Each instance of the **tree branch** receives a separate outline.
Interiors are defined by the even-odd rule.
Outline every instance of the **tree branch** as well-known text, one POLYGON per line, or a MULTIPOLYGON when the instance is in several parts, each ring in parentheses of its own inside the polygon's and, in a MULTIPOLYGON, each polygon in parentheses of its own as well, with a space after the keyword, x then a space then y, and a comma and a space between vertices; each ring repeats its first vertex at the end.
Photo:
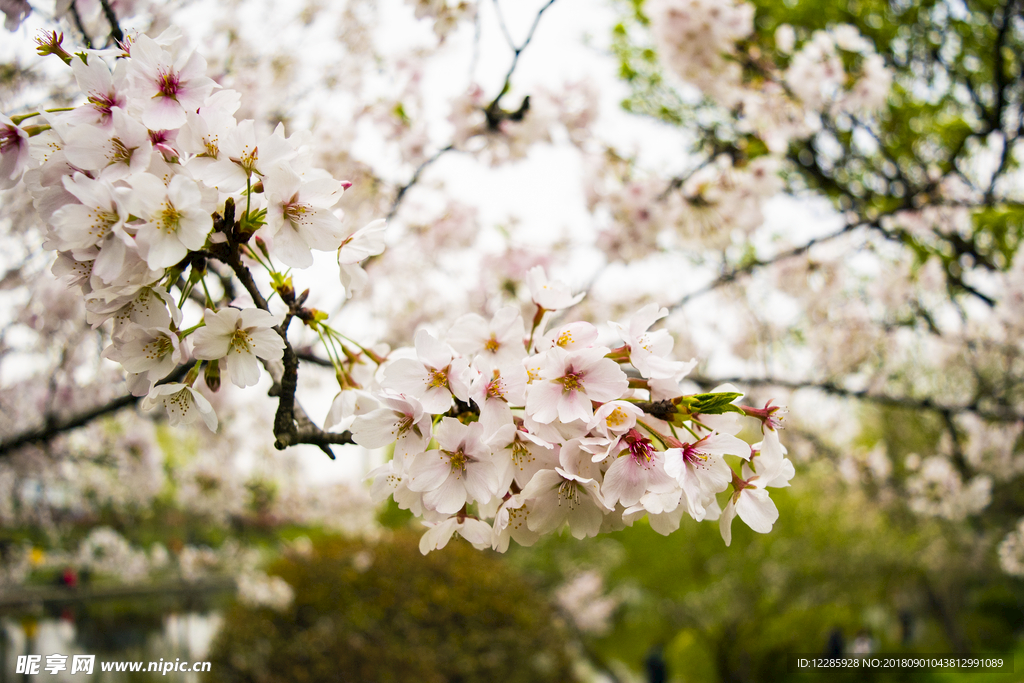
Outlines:
POLYGON ((1005 423, 1024 421, 1024 413, 1017 412, 1010 408, 1000 409, 991 409, 980 406, 977 401, 962 405, 950 405, 940 403, 929 397, 920 399, 909 397, 900 397, 871 393, 866 390, 856 391, 847 389, 831 381, 794 381, 768 377, 747 377, 711 378, 700 376, 694 376, 689 378, 700 386, 714 386, 725 383, 753 386, 775 386, 794 390, 813 389, 839 397, 856 399, 892 407, 936 412, 943 416, 970 413, 987 420, 1005 423))
POLYGON ((499 0, 493 0, 496 15, 499 26, 503 34, 510 49, 511 49, 515 52, 517 48, 513 39, 508 29, 501 10, 499 0))
POLYGON ((502 97, 509 91, 511 80, 521 54, 531 42, 543 14, 553 5, 556 0, 549 0, 538 12, 523 43, 519 47, 515 46, 505 25, 498 4, 498 0, 493 0, 498 14, 499 22, 513 52, 512 62, 506 74, 502 88, 486 110, 496 110, 502 97))
POLYGON ((421 175, 425 169, 434 163, 444 154, 455 149, 453 143, 439 150, 417 167, 413 175, 407 183, 399 188, 393 201, 385 220, 390 221, 395 215, 408 190, 417 183, 421 175))
POLYGON ((993 174, 985 194, 986 201, 992 203, 996 184, 999 177, 1008 169, 1010 157, 1009 150, 1013 143, 1013 139, 1007 130, 1003 128, 1003 115, 1007 104, 1006 90, 1009 85, 1009 81, 1007 77, 1003 49, 1006 44, 1010 28, 1015 12, 1016 0, 1008 0, 1004 6, 994 52, 993 76, 996 101, 989 123, 993 130, 1003 130, 1003 147, 999 165, 993 174))
POLYGON ((111 28, 110 37, 115 43, 121 43, 124 39, 124 35, 122 29, 120 28, 118 19, 108 0, 100 0, 101 5, 105 16, 111 28))
POLYGON ((84 46, 88 49, 92 49, 92 43, 90 37, 86 31, 77 7, 77 0, 72 0, 69 7, 69 11, 76 27, 82 35, 84 46))
POLYGON ((316 426, 295 402, 299 358, 290 345, 286 344, 283 358, 284 370, 280 381, 279 404, 274 423, 275 448, 282 450, 292 445, 303 444, 316 445, 333 460, 335 456, 329 445, 354 444, 351 433, 347 431, 341 433, 327 432, 316 426))
MULTIPOLYGON (((127 395, 112 400, 105 404, 80 413, 64 420, 48 420, 44 426, 12 436, 0 442, 0 457, 6 456, 22 447, 32 444, 48 442, 65 433, 86 425, 97 419, 136 405, 143 397, 127 395)), ((190 366, 182 365, 156 384, 164 384, 179 381, 185 377, 190 366)))
POLYGON ((1000 23, 993 52, 993 86, 995 101, 989 120, 989 127, 993 130, 998 130, 1002 128, 1002 117, 1006 102, 1006 95, 1005 90, 1008 84, 1006 74, 1004 54, 1003 52, 1011 25, 1014 12, 1015 0, 1009 0, 1003 5, 1000 23))
MULTIPOLYGON (((282 324, 273 328, 284 342, 283 367, 280 378, 275 377, 275 383, 269 394, 278 398, 278 405, 274 421, 275 448, 282 450, 292 445, 305 444, 316 445, 333 460, 336 456, 330 448, 331 444, 354 444, 349 433, 332 433, 323 431, 313 423, 295 401, 299 360, 287 338, 287 330, 291 320, 295 316, 305 319, 308 312, 295 297, 292 291, 278 291, 282 299, 290 308, 282 324)), ((218 249, 214 256, 229 266, 259 308, 269 312, 268 302, 259 290, 247 266, 241 261, 239 250, 245 238, 237 233, 238 224, 233 222, 233 206, 225 208, 225 217, 219 218, 215 228, 229 237, 224 249, 218 249)))
POLYGON ((879 219, 874 221, 848 224, 838 231, 819 237, 814 238, 801 245, 779 253, 767 259, 756 259, 744 265, 729 270, 719 276, 703 287, 685 295, 675 304, 670 308, 671 312, 677 310, 693 299, 708 293, 734 281, 743 276, 763 267, 804 254, 816 245, 831 241, 862 227, 877 223, 879 219))
MULTIPOLYGON (((518 111, 510 113, 499 111, 499 103, 510 87, 510 82, 520 55, 531 42, 542 16, 556 0, 549 0, 538 12, 523 43, 516 47, 506 24, 497 0, 493 0, 499 24, 508 43, 514 54, 512 62, 506 75, 500 92, 484 110, 487 116, 489 128, 494 128, 493 121, 508 118, 520 121, 529 107, 529 97, 525 98, 518 111)), ((409 181, 398 189, 386 218, 389 221, 395 216, 408 190, 416 184, 424 171, 446 153, 455 150, 454 144, 450 144, 436 152, 418 166, 409 181)), ((477 19, 477 34, 474 45, 475 51, 479 28, 479 19, 477 19)), ((474 53, 474 65, 476 60, 476 53, 474 53)))

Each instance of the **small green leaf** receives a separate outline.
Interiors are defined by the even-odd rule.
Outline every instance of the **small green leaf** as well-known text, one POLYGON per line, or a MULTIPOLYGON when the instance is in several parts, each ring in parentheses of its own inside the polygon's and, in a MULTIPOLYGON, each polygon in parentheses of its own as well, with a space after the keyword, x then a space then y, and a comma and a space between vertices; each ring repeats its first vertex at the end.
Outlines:
POLYGON ((741 409, 732 403, 743 395, 735 392, 722 392, 718 393, 704 393, 681 397, 674 402, 683 407, 691 414, 701 414, 710 415, 731 412, 744 413, 741 409))

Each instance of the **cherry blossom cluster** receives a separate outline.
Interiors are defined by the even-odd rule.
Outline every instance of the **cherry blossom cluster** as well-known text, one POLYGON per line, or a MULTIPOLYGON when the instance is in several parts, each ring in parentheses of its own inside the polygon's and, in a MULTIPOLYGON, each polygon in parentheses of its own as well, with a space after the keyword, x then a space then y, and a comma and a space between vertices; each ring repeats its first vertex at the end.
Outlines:
POLYGON ((737 54, 736 43, 748 37, 754 30, 754 6, 746 2, 734 0, 650 0, 643 8, 651 19, 651 26, 663 61, 686 81, 698 87, 714 99, 724 102, 732 98, 742 75, 740 62, 732 58, 737 54))
POLYGON ((178 32, 170 29, 155 40, 142 34, 112 50, 67 53, 57 33, 39 39, 39 53, 57 55, 70 66, 86 99, 80 107, 0 118, 0 188, 10 187, 23 177, 47 229, 44 247, 58 253, 53 271, 80 288, 92 326, 112 322, 111 342, 104 355, 123 364, 132 394, 145 397, 143 407, 165 406, 172 423, 202 421, 214 431, 218 420, 208 400, 192 388, 204 365, 206 384, 215 391, 222 371, 240 388, 258 383, 261 363, 280 361, 285 345, 284 313, 272 314, 248 273, 249 264, 265 267, 290 314, 314 315, 301 307, 279 265, 301 269, 313 264, 312 250, 337 252, 342 284, 350 294, 366 282, 358 262, 383 250, 383 220, 350 234, 333 208, 348 185, 312 165, 308 134, 285 137, 283 125, 266 135, 250 120, 235 120, 241 97, 206 76, 206 62, 198 53, 181 51, 178 32), (207 284, 211 261, 220 261, 243 280, 251 300, 218 307, 207 284), (201 319, 184 324, 182 309, 190 297, 203 305, 201 319), (193 363, 183 382, 158 383, 186 363, 193 363))
POLYGON ((774 36, 778 64, 746 43, 754 31, 754 5, 740 1, 719 2, 715 0, 652 0, 643 7, 649 18, 654 42, 665 65, 704 96, 732 112, 741 131, 756 133, 773 153, 784 153, 789 141, 816 133, 820 127, 816 118, 820 114, 869 115, 884 105, 894 76, 872 44, 851 25, 837 25, 800 37, 790 25, 781 25, 774 36), (753 70, 759 78, 749 79, 744 70, 753 70))
POLYGON ((429 18, 433 19, 432 29, 439 39, 442 42, 461 22, 473 19, 477 10, 477 6, 465 0, 407 0, 415 9, 415 17, 420 18, 429 18))
POLYGON ((505 551, 511 539, 524 546, 566 525, 577 539, 621 528, 647 515, 654 529, 666 535, 678 528, 684 512, 697 520, 718 520, 727 545, 731 539, 731 522, 738 514, 755 532, 768 533, 779 514, 766 489, 787 485, 795 472, 778 439, 779 407, 770 405, 757 409, 733 404, 741 395, 726 385, 711 393, 684 395, 679 384, 696 363, 670 360, 673 342, 668 332, 650 328, 669 312, 653 303, 642 308, 626 323, 614 326, 624 343, 614 348, 601 344, 599 328, 582 320, 546 328, 548 314, 576 304, 583 298, 536 267, 527 276, 536 309, 529 334, 518 306, 500 308, 490 320, 471 313, 456 320, 443 340, 421 329, 408 353, 396 351, 366 388, 349 388, 339 393, 324 428, 349 429, 355 442, 367 448, 393 448, 393 459, 370 473, 375 500, 393 498, 401 508, 410 510, 430 527, 421 540, 421 552, 443 547, 455 531, 475 545, 505 551), (752 446, 737 436, 744 413, 760 420, 764 440, 752 446), (716 495, 731 490, 723 508, 716 495), (724 457, 736 456, 738 471, 724 457))
POLYGON ((568 577, 565 582, 554 590, 554 602, 570 617, 579 631, 596 635, 604 635, 610 630, 612 617, 623 601, 621 597, 608 594, 601 574, 592 570, 585 570, 568 577))
POLYGON ((785 74, 785 82, 804 104, 815 110, 830 110, 833 114, 842 111, 854 113, 872 112, 883 105, 892 83, 892 73, 885 65, 883 58, 875 52, 873 44, 861 35, 855 27, 848 25, 838 25, 826 31, 815 31, 804 45, 794 54, 785 74), (843 60, 844 55, 855 58, 856 68, 849 74, 843 60))
POLYGON ((607 210, 609 224, 600 235, 597 245, 612 258, 625 261, 638 260, 664 248, 692 248, 698 244, 724 248, 739 236, 747 237, 764 223, 763 205, 777 193, 783 183, 778 171, 780 164, 775 156, 765 155, 738 166, 726 155, 718 155, 679 183, 679 192, 673 191, 674 184, 657 175, 640 175, 632 162, 600 159, 590 166, 587 200, 590 211, 607 210))
POLYGON ((1018 521, 1016 526, 1002 541, 998 547, 998 553, 1001 568, 1008 574, 1019 577, 1024 577, 1024 519, 1018 521))
POLYGON ((911 453, 904 466, 913 473, 907 480, 908 507, 916 513, 925 516, 935 516, 953 520, 961 520, 986 508, 991 500, 992 479, 984 474, 976 475, 966 483, 949 458, 934 455, 923 460, 911 453))
MULTIPOLYGON (((265 366, 281 385, 289 319, 300 319, 321 336, 342 389, 325 424, 367 448, 393 448, 394 458, 371 475, 378 500, 390 496, 430 525, 420 545, 424 552, 444 546, 456 531, 475 545, 505 550, 512 539, 525 546, 565 525, 580 538, 629 525, 646 515, 661 534, 677 529, 685 512, 696 520, 718 520, 726 544, 736 515, 757 532, 768 533, 779 514, 766 488, 788 485, 794 471, 778 439, 779 408, 737 406, 738 393, 728 385, 710 393, 686 394, 679 384, 696 363, 671 360, 672 337, 650 328, 668 312, 651 303, 617 328, 622 345, 604 345, 599 328, 583 321, 549 326, 552 315, 582 300, 536 267, 526 275, 536 309, 529 332, 518 306, 502 307, 489 321, 472 313, 457 319, 443 340, 421 329, 412 349, 365 348, 332 329, 321 312, 304 308, 281 267, 308 268, 316 251, 336 252, 343 286, 350 296, 368 281, 358 263, 383 251, 382 220, 350 234, 333 208, 347 185, 312 166, 308 136, 259 131, 252 120, 235 120, 241 97, 210 80, 202 56, 182 50, 175 31, 154 39, 141 35, 112 50, 68 54, 55 33, 40 40, 40 53, 56 55, 71 67, 86 100, 78 107, 3 118, 0 166, 6 187, 23 179, 46 226, 45 247, 58 253, 54 271, 80 289, 90 324, 110 330, 105 356, 120 363, 128 373, 128 387, 145 408, 164 406, 172 424, 202 422, 213 431, 219 422, 211 402, 194 387, 199 377, 215 392, 223 375, 242 389, 257 384, 265 366), (270 307, 248 270, 262 266, 283 306, 270 307), (752 446, 738 437, 744 413, 760 421, 763 439, 752 446), (250 298, 223 303, 232 286, 223 279, 240 281, 250 298)), ((493 157, 516 157, 548 128, 543 97, 513 113, 477 102, 466 108, 479 120, 466 136, 504 138, 508 148, 493 157)), ((563 123, 570 131, 587 125, 592 99, 584 88, 568 97, 579 104, 563 123)))

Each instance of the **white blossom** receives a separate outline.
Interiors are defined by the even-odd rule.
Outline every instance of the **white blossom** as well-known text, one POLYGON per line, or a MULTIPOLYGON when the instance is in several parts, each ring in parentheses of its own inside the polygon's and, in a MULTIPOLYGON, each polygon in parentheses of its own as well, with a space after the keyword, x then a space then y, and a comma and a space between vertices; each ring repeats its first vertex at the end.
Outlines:
POLYGON ((218 422, 217 417, 210 402, 191 387, 180 383, 170 383, 155 386, 143 400, 141 406, 144 410, 151 410, 158 405, 162 405, 166 409, 171 425, 190 424, 202 420, 211 431, 216 431, 218 422))
POLYGON ((240 309, 226 308, 216 312, 208 308, 204 314, 205 326, 194 332, 193 351, 196 358, 207 360, 223 359, 232 382, 242 388, 256 384, 260 375, 258 359, 271 360, 281 360, 284 349, 284 339, 272 328, 279 323, 278 318, 269 312, 253 308, 240 309))

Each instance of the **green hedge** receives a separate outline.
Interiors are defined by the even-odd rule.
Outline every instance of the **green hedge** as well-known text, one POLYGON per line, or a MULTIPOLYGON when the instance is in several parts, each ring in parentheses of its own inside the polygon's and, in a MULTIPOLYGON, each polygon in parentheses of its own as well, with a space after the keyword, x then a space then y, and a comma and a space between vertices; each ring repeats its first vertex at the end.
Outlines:
POLYGON ((329 537, 315 543, 313 553, 306 557, 291 555, 278 561, 269 571, 284 578, 295 590, 295 600, 283 613, 237 605, 227 612, 225 624, 213 646, 210 681, 258 683, 319 681, 366 682, 471 683, 573 681, 562 625, 546 600, 495 554, 478 551, 458 540, 424 558, 417 549, 418 535, 402 531, 378 543, 329 537))

